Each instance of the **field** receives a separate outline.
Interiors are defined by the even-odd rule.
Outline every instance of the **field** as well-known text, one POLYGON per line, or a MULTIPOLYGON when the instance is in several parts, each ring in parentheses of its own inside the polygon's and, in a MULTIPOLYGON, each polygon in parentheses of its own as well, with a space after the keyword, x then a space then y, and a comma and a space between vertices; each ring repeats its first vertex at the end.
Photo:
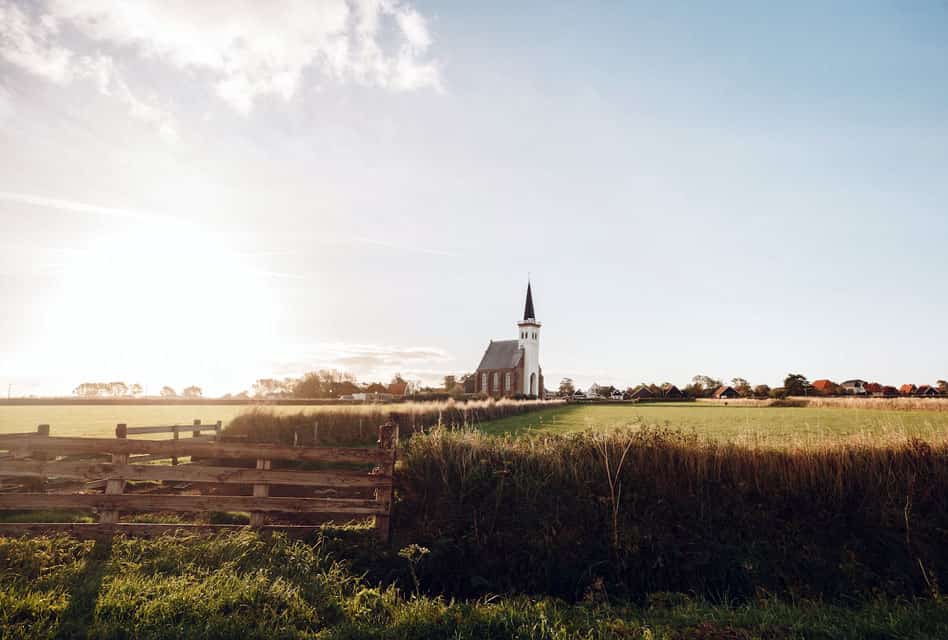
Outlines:
POLYGON ((567 405, 493 421, 482 429, 491 434, 563 433, 586 430, 608 430, 630 426, 661 426, 695 433, 700 437, 752 445, 822 444, 843 441, 879 442, 884 440, 917 437, 927 440, 940 440, 948 436, 948 414, 938 412, 867 409, 836 407, 781 407, 695 403, 657 403, 620 405, 567 405))
MULTIPOLYGON (((487 422, 472 421, 468 424, 491 434, 561 433, 586 430, 610 430, 617 427, 666 426, 717 440, 756 445, 816 444, 844 441, 878 442, 894 438, 898 440, 914 437, 932 441, 944 439, 948 434, 948 413, 922 410, 863 409, 844 406, 772 407, 732 403, 728 405, 702 403, 683 403, 611 405, 564 405, 487 422)), ((39 423, 50 424, 52 436, 111 436, 117 423, 123 422, 131 426, 170 424, 190 424, 195 418, 211 424, 221 419, 225 427, 238 416, 252 411, 253 407, 242 405, 190 406, 165 405, 159 406, 70 406, 53 405, 49 406, 0 406, 0 434, 33 431, 39 423)), ((419 413, 426 405, 420 404, 357 406, 269 406, 265 409, 284 416, 312 414, 316 420, 320 414, 350 414, 355 425, 371 436, 381 415, 403 411, 419 413)))

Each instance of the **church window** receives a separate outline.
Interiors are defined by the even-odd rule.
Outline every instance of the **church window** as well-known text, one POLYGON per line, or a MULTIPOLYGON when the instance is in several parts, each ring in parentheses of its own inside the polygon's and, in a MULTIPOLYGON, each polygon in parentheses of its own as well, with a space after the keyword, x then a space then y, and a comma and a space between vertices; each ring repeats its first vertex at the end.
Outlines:
POLYGON ((495 372, 494 372, 493 377, 493 388, 496 390, 500 389, 499 388, 499 373, 495 372))
POLYGON ((487 390, 488 382, 488 375, 487 373, 483 373, 481 379, 481 390, 482 392, 487 390))
POLYGON ((505 391, 509 391, 511 388, 511 375, 508 371, 505 375, 504 385, 505 391))

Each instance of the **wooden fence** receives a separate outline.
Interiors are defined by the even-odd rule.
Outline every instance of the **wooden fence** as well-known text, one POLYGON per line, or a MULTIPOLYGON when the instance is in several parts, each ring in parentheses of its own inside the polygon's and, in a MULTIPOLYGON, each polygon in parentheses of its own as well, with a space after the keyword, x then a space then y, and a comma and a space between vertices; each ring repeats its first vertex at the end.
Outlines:
POLYGON ((120 523, 120 513, 249 511, 251 527, 305 534, 315 529, 313 524, 274 525, 266 523, 273 514, 293 514, 292 518, 346 521, 374 516, 376 534, 384 541, 389 539, 393 468, 397 452, 398 428, 392 422, 380 426, 378 448, 308 447, 220 440, 220 424, 202 425, 197 421, 190 426, 128 428, 123 424, 116 425, 116 438, 50 437, 49 425, 40 425, 34 433, 0 435, 0 450, 9 454, 0 458, 0 478, 30 479, 44 483, 50 478, 76 480, 76 491, 54 493, 46 491, 0 493, 0 510, 95 510, 99 516, 98 523, 0 523, 0 535, 57 531, 92 536, 121 531, 137 535, 151 535, 177 529, 222 529, 242 526, 120 523), (251 484, 253 495, 157 495, 126 492, 127 483, 143 480, 199 484, 204 488, 251 484), (322 491, 334 497, 289 497, 269 496, 274 485, 322 491), (128 439, 129 434, 170 433, 174 438, 166 440, 128 439), (292 463, 331 463, 334 468, 315 470, 292 468, 292 463), (352 492, 369 494, 373 497, 335 497, 352 492), (90 486, 104 483, 104 492, 89 493, 90 486), (149 464, 156 460, 170 458, 173 464, 149 464), (372 469, 338 468, 340 464, 368 467, 372 469), (192 438, 177 438, 186 429, 192 432, 192 438), (272 468, 273 461, 284 462, 284 469, 272 468), (255 460, 255 469, 238 465, 255 460), (179 464, 179 458, 192 457, 192 462, 179 464), (199 435, 213 429, 215 436, 199 435))

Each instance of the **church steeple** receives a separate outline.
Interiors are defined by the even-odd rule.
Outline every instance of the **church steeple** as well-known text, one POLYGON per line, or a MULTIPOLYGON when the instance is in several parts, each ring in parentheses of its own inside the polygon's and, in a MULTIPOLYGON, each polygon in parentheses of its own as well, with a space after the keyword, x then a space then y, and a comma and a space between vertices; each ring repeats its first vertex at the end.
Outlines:
POLYGON ((531 286, 528 280, 528 286, 526 296, 526 300, 523 321, 531 320, 535 320, 536 318, 532 296, 531 286))

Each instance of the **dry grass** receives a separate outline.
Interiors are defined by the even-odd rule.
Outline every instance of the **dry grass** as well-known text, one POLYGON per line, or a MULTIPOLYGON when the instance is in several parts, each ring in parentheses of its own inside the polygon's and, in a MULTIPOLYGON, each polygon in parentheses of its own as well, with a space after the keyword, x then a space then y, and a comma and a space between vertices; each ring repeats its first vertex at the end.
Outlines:
POLYGON ((794 397, 793 400, 804 401, 805 405, 811 407, 844 408, 910 411, 930 411, 943 412, 948 411, 948 398, 943 397, 929 398, 913 398, 907 397, 887 398, 824 397, 794 397))
POLYGON ((914 440, 895 433, 883 442, 852 440, 775 446, 712 442, 668 430, 646 429, 515 438, 443 431, 410 439, 400 465, 395 532, 433 548, 429 566, 437 567, 442 589, 466 594, 478 583, 493 591, 514 588, 577 597, 601 580, 610 591, 637 597, 653 591, 697 592, 712 596, 749 597, 757 590, 801 597, 845 597, 849 594, 935 595, 948 578, 948 443, 914 440))
POLYGON ((235 417, 225 429, 225 435, 243 435, 258 441, 293 443, 305 445, 370 444, 377 438, 378 427, 388 421, 396 421, 403 436, 439 427, 471 429, 480 427, 483 423, 559 405, 559 401, 490 400, 463 402, 454 401, 350 406, 321 407, 316 411, 303 411, 293 414, 275 411, 269 408, 256 408, 235 417))

